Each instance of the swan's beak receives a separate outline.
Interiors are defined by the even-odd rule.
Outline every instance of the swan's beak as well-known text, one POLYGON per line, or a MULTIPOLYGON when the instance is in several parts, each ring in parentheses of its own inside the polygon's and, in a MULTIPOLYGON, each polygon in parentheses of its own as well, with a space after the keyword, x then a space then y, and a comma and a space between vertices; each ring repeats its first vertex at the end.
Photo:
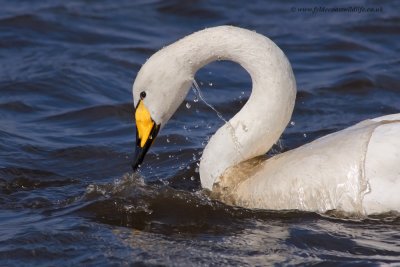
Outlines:
POLYGON ((160 125, 157 125, 151 117, 150 113, 144 104, 142 100, 140 100, 136 108, 135 114, 136 126, 136 145, 133 163, 132 167, 135 172, 141 163, 142 163, 145 156, 152 143, 153 143, 159 131, 160 125))

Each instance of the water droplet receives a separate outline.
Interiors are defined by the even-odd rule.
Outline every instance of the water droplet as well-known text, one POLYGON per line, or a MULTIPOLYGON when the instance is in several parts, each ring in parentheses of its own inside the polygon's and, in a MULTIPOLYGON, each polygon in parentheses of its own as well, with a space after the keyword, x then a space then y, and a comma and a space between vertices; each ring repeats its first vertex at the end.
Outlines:
POLYGON ((209 82, 209 86, 213 87, 211 86, 213 86, 213 83, 211 82, 209 82))
POLYGON ((186 169, 189 170, 190 170, 190 166, 187 166, 186 169))
POLYGON ((168 138, 166 139, 167 143, 170 143, 170 140, 168 138))
POLYGON ((242 91, 241 94, 244 95, 244 91, 242 91))
POLYGON ((305 134, 304 132, 303 137, 306 138, 307 136, 306 132, 305 134))
POLYGON ((197 96, 193 99, 193 100, 196 104, 199 100, 197 96))
POLYGON ((197 166, 195 169, 196 174, 197 173, 199 173, 199 168, 197 166))
POLYGON ((292 121, 291 120, 290 125, 294 126, 296 124, 294 123, 296 122, 292 121))
POLYGON ((186 104, 186 108, 189 109, 191 108, 191 105, 188 101, 186 104))
POLYGON ((194 181, 196 179, 194 178, 196 177, 192 176, 190 177, 191 181, 194 181))
POLYGON ((185 124, 183 127, 184 130, 187 130, 187 126, 185 124))

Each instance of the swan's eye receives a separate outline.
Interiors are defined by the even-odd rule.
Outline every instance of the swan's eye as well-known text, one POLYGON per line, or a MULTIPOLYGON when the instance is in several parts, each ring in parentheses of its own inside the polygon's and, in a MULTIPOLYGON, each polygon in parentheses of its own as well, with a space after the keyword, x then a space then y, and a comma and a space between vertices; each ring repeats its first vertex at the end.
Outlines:
POLYGON ((146 92, 144 91, 143 90, 140 94, 141 101, 142 100, 146 97, 146 92))

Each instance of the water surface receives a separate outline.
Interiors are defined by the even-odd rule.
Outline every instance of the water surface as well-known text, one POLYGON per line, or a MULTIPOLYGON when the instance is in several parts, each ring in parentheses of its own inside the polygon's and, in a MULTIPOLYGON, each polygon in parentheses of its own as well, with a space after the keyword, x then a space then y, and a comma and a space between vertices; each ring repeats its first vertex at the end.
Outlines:
MULTIPOLYGON (((348 6, 382 7, 383 11, 374 13, 331 13, 309 14, 291 8, 314 7, 306 2, 289 3, 257 1, 247 4, 229 1, 0 1, 0 144, 0 266, 40 265, 128 265, 133 264, 186 266, 191 265, 297 265, 327 263, 365 266, 387 263, 400 263, 400 217, 394 213, 357 219, 342 216, 291 211, 280 212, 242 209, 228 206, 211 199, 201 190, 197 168, 201 153, 208 139, 224 122, 192 92, 160 134, 138 174, 132 174, 131 167, 135 137, 131 88, 135 75, 145 60, 162 47, 194 31, 213 26, 227 24, 244 27, 266 35, 279 45, 292 63, 298 86, 297 100, 292 121, 279 142, 270 153, 275 154, 297 147, 318 137, 344 128, 364 119, 400 112, 400 31, 399 2, 359 1, 346 2, 348 6)), ((214 105, 227 120, 240 109, 249 97, 251 85, 250 76, 236 64, 218 61, 199 71, 196 78, 207 101, 214 105)))

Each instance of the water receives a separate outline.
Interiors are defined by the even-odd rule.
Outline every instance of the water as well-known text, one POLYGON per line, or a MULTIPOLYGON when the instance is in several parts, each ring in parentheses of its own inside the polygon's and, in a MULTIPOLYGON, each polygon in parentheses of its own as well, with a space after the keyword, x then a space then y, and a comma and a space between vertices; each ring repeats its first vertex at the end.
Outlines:
MULTIPOLYGON (((0 266, 119 265, 141 264, 152 265, 228 265, 349 264, 363 266, 387 263, 400 263, 400 217, 394 213, 358 219, 338 215, 297 212, 252 211, 228 206, 211 199, 201 190, 198 173, 198 163, 207 140, 223 123, 216 113, 191 92, 169 124, 165 127, 149 153, 139 174, 132 174, 130 167, 135 141, 131 85, 138 70, 148 57, 163 46, 196 30, 223 24, 231 24, 251 29, 270 37, 285 51, 293 66, 298 85, 297 101, 292 122, 271 153, 278 153, 294 148, 321 136, 344 128, 364 119, 400 112, 400 45, 399 2, 359 1, 347 2, 346 6, 383 7, 383 13, 325 13, 313 14, 290 11, 294 7, 314 7, 306 2, 289 3, 254 1, 249 3, 226 1, 104 1, 0 1, 0 144, 0 266)), ((227 119, 234 115, 247 100, 251 84, 249 74, 233 63, 217 62, 200 71, 196 78, 205 100, 212 105, 227 119)))

